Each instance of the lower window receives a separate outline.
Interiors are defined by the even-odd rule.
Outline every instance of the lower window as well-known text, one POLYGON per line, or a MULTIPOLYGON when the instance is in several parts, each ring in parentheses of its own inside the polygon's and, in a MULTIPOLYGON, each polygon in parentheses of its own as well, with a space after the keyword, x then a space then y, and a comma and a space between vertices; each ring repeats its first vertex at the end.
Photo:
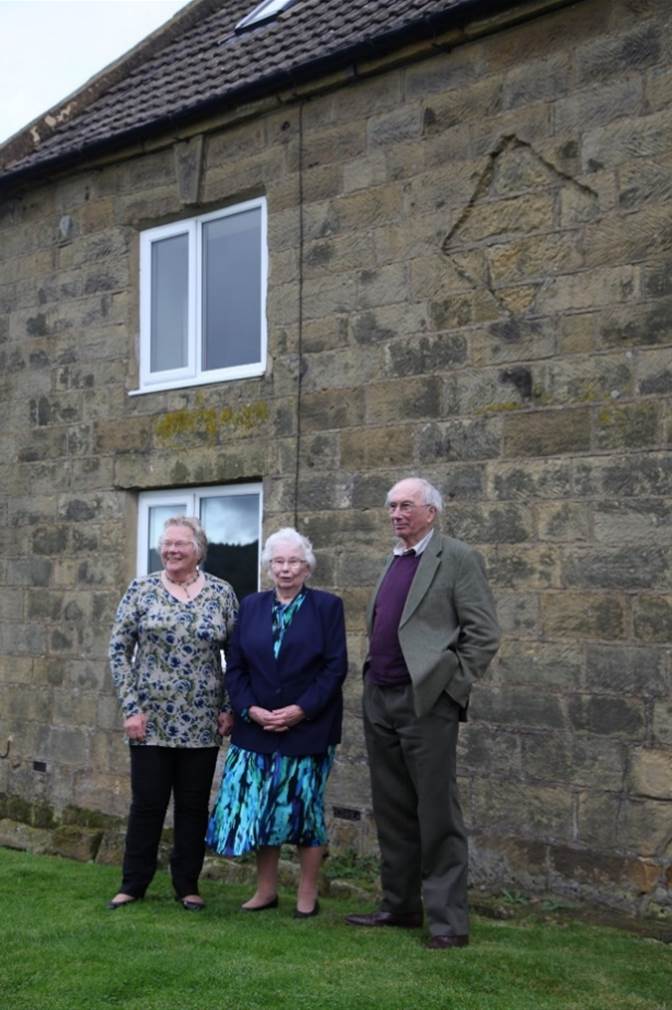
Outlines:
POLYGON ((141 493, 139 497, 137 574, 142 575, 162 569, 157 543, 166 519, 177 515, 194 516, 199 519, 205 530, 209 543, 207 556, 201 567, 208 572, 228 581, 233 587, 239 599, 259 589, 259 552, 261 532, 262 496, 260 483, 226 486, 193 488, 141 493))

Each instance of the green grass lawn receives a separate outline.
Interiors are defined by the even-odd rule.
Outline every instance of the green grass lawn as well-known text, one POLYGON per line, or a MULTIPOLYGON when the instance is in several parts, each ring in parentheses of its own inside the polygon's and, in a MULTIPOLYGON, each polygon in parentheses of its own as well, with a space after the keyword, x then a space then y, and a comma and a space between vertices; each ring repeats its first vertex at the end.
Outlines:
POLYGON ((173 899, 167 875, 159 873, 145 902, 119 911, 105 911, 104 902, 118 889, 117 869, 0 849, 0 882, 2 933, 0 956, 0 1010, 93 1010, 110 1007, 132 1010, 492 1010, 672 1010, 672 948, 660 942, 611 929, 578 924, 550 925, 530 920, 499 922, 475 918, 470 948, 451 951, 427 951, 422 948, 423 931, 353 929, 342 922, 353 903, 337 899, 323 899, 321 916, 301 922, 292 919, 293 895, 281 894, 280 908, 253 916, 238 912, 250 889, 206 881, 202 889, 209 906, 203 913, 186 913, 173 899))

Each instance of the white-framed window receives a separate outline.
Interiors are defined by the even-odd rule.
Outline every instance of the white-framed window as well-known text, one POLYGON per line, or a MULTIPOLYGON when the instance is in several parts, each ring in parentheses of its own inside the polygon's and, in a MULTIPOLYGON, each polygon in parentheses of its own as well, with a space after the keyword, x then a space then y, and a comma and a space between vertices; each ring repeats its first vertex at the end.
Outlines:
POLYGON ((207 556, 202 566, 205 570, 226 580, 232 585, 239 599, 259 589, 259 574, 262 508, 262 488, 260 483, 142 492, 138 497, 137 572, 138 576, 162 569, 157 543, 165 521, 170 516, 185 515, 198 517, 205 530, 209 543, 207 556))
POLYGON ((266 365, 267 216, 265 198, 259 198, 207 214, 142 231, 140 238, 140 378, 138 393, 262 375, 266 365))
POLYGON ((235 31, 239 32, 253 25, 273 18, 292 2, 292 0, 262 0, 252 11, 238 22, 235 27, 235 31))

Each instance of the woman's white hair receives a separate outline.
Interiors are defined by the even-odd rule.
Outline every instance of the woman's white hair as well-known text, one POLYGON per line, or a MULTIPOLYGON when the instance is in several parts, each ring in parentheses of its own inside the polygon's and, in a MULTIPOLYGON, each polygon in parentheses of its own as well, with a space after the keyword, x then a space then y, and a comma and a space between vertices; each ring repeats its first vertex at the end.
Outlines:
POLYGON ((317 565, 311 541, 292 527, 285 527, 271 534, 265 541, 261 556, 262 563, 269 571, 274 549, 279 543, 292 543, 303 554, 303 558, 308 564, 311 574, 317 565))

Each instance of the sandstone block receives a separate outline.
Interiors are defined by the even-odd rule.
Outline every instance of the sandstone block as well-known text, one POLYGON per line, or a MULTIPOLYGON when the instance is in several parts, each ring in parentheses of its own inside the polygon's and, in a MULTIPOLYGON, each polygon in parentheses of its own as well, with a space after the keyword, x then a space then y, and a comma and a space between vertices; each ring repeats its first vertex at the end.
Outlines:
POLYGON ((53 854, 81 861, 91 861, 95 859, 103 834, 102 830, 81 827, 74 825, 61 825, 53 831, 51 840, 50 851, 53 854))
POLYGON ((471 503, 467 505, 449 505, 446 510, 446 521, 454 535, 468 543, 477 544, 493 543, 498 544, 529 542, 532 538, 533 521, 530 510, 522 505, 510 503, 506 504, 480 505, 471 503))
POLYGON ((490 459, 499 455, 500 447, 499 422, 494 419, 480 419, 475 421, 463 420, 450 421, 443 423, 429 423, 420 425, 417 432, 417 459, 424 464, 430 464, 436 461, 448 462, 466 460, 490 459))
POLYGON ((604 126, 625 116, 635 115, 642 110, 643 96, 643 87, 641 79, 635 75, 629 75, 620 80, 612 80, 600 82, 592 81, 589 87, 561 98, 554 105, 553 112, 555 128, 560 132, 571 130, 588 130, 604 126))
POLYGON ((672 642, 672 595, 655 595, 641 594, 635 602, 633 615, 635 636, 642 641, 665 642, 672 642))
POLYGON ((472 786, 472 817, 482 828, 496 830, 500 835, 507 834, 518 836, 523 833, 537 842, 546 840, 569 841, 572 835, 572 803, 566 790, 560 787, 517 783, 509 780, 479 779, 474 780, 472 786))
POLYGON ((641 740, 645 731, 644 708, 640 701, 617 697, 576 695, 568 702, 568 716, 573 727, 577 730, 602 735, 615 736, 623 734, 631 740, 641 740))
POLYGON ((125 834, 124 830, 110 829, 104 831, 101 838, 99 846, 95 855, 95 862, 106 865, 122 866, 125 846, 125 834))
POLYGON ((571 463, 560 460, 543 460, 541 461, 527 461, 523 463, 495 462, 488 464, 488 495, 499 500, 562 499, 570 496, 572 485, 572 472, 571 463))
POLYGON ((639 698, 654 697, 665 697, 670 689, 670 679, 666 669, 664 649, 649 647, 630 647, 593 643, 586 645, 586 687, 596 694, 601 692, 615 693, 639 698))
POLYGON ((347 469, 355 470, 368 469, 375 465, 390 466, 409 466, 413 460, 414 448, 413 432, 410 425, 396 425, 380 428, 359 429, 343 432, 341 436, 341 465, 347 469))
POLYGON ((483 683, 474 697, 469 712, 475 719, 488 723, 551 729, 563 729, 565 720, 560 700, 552 695, 542 695, 535 689, 524 687, 491 688, 483 683))
POLYGON ((533 685, 544 691, 559 691, 567 694, 581 687, 583 676, 583 648, 574 644, 554 642, 532 642, 516 640, 504 640, 498 654, 498 680, 509 685, 533 685))
POLYGON ((637 852, 639 857, 656 857, 662 854, 669 843, 669 800, 662 800, 643 798, 626 798, 622 804, 619 830, 620 846, 627 851, 637 852))
POLYGON ((590 511, 587 505, 574 502, 550 502, 537 505, 534 510, 536 515, 538 534, 541 540, 576 542, 586 541, 590 539, 590 511))
POLYGON ((608 80, 614 76, 614 61, 617 61, 623 72, 630 69, 641 68, 657 64, 660 59, 660 36, 654 23, 645 21, 628 32, 607 34, 603 37, 578 47, 576 58, 578 78, 579 83, 593 84, 597 80, 608 80))
POLYGON ((504 80, 503 91, 503 108, 509 109, 539 101, 553 101, 567 94, 569 89, 571 68, 567 53, 559 53, 540 60, 532 60, 508 72, 504 80))
POLYGON ((369 268, 361 271, 358 276, 356 303, 357 307, 364 309, 369 309, 388 304, 394 304, 408 300, 408 286, 407 271, 404 264, 396 263, 378 268, 369 268))
POLYGON ((672 800, 672 752, 668 750, 641 748, 632 752, 628 786, 633 794, 650 798, 664 800, 672 800))
POLYGON ((585 171, 608 167, 616 167, 622 162, 634 157, 655 157, 669 152, 669 140, 670 110, 666 109, 647 116, 622 119, 609 125, 588 131, 584 136, 582 154, 582 163, 585 171))
POLYGON ((576 496, 592 497, 602 495, 615 498, 636 498, 640 496, 659 495, 669 495, 672 491, 672 460, 666 454, 648 453, 641 456, 613 456, 604 459, 596 458, 589 461, 580 460, 575 463, 574 484, 576 496))
POLYGON ((637 391, 641 394, 647 395, 652 394, 669 394, 672 390, 672 366, 670 366, 669 351, 661 350, 643 352, 639 357, 637 375, 637 391))
POLYGON ((423 113, 419 102, 400 106, 392 111, 372 117, 369 121, 367 127, 367 150, 373 150, 377 147, 385 146, 415 139, 421 134, 423 123, 423 113))
POLYGON ((343 232, 353 229, 375 228, 401 220, 403 202, 401 188, 393 183, 388 183, 367 191, 354 193, 336 199, 333 203, 333 212, 337 228, 343 232))
POLYGON ((37 854, 43 854, 50 851, 51 843, 51 830, 44 828, 33 827, 25 823, 7 818, 2 818, 0 822, 0 845, 7 848, 31 852, 37 854))
POLYGON ((667 746, 672 745, 672 703, 664 700, 655 701, 653 708, 653 732, 655 742, 667 746))
POLYGON ((365 392, 365 416, 368 424, 384 424, 403 419, 408 421, 421 418, 432 418, 440 416, 442 385, 437 377, 423 377, 415 379, 403 379, 372 383, 367 386, 365 392))
POLYGON ((541 603, 542 625, 546 637, 592 638, 605 640, 622 639, 625 633, 625 613, 623 601, 616 594, 564 592, 560 593, 544 593, 541 603))
MULTIPOLYGON (((460 732, 458 751, 458 766, 461 772, 473 771, 477 775, 482 773, 484 768, 493 767, 506 767, 518 776, 521 771, 521 747, 520 736, 516 731, 503 728, 494 734, 488 727, 481 724, 468 722, 460 732)), ((480 687, 476 687, 474 697, 478 694, 480 687)))
POLYGON ((660 587, 665 588, 670 585, 669 565, 670 559, 668 550, 652 547, 647 547, 634 551, 630 548, 613 549, 605 548, 600 551, 582 551, 574 553, 568 551, 563 563, 563 577, 566 585, 572 587, 624 589, 628 590, 660 587))
MULTIPOLYGON (((519 639, 523 636, 535 636, 538 628, 539 612, 539 604, 536 594, 532 593, 500 591, 497 596, 497 615, 500 626, 505 634, 509 634, 519 639)), ((501 664, 501 650, 500 652, 500 666, 501 664)))
POLYGON ((606 406, 596 410, 594 417, 594 444, 599 449, 625 450, 655 446, 658 440, 659 424, 659 407, 653 403, 641 403, 618 406, 606 406))
MULTIPOLYGON (((522 738, 522 757, 526 775, 545 782, 564 782, 583 787, 588 791, 587 795, 593 793, 595 783, 599 781, 601 790, 607 789, 619 793, 623 786, 629 746, 627 741, 584 734, 569 736, 557 733, 528 734, 522 738)), ((613 803, 606 818, 608 822, 613 820, 613 803)))
POLYGON ((492 547, 484 546, 483 553, 486 559, 489 576, 492 585, 499 587, 513 588, 530 590, 546 588, 559 585, 559 562, 553 550, 534 546, 518 545, 496 545, 492 547))
POLYGON ((590 448, 590 413, 587 407, 563 410, 562 424, 559 424, 559 415, 554 411, 538 411, 522 413, 503 418, 503 453, 508 456, 542 456, 585 451, 590 448))
POLYGON ((594 309, 632 300, 637 295, 638 276, 636 267, 627 266, 601 267, 551 278, 540 290, 535 302, 535 311, 542 315, 579 310, 594 309))

